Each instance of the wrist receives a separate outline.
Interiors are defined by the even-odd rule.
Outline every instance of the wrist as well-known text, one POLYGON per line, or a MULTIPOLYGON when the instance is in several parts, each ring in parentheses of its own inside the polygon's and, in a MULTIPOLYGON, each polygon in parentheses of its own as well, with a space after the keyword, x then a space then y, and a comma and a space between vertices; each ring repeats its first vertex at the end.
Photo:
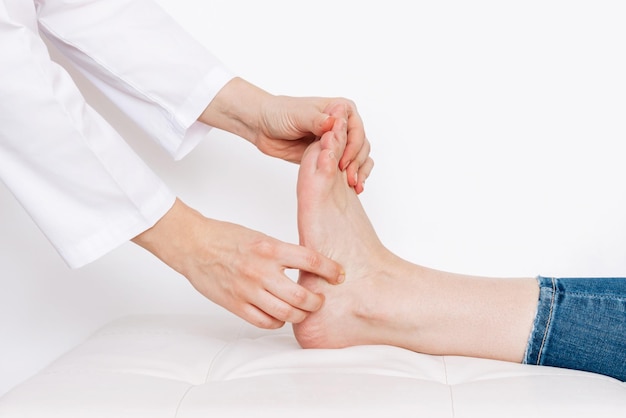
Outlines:
POLYGON ((198 119, 201 122, 214 127, 234 134, 254 143, 261 121, 263 105, 266 100, 272 96, 270 94, 252 84, 240 78, 236 77, 230 81, 222 88, 205 109, 198 119))
POLYGON ((147 230, 133 238, 131 241, 150 252, 166 264, 180 273, 185 274, 185 255, 194 252, 188 247, 193 246, 193 235, 194 225, 197 225, 199 218, 204 218, 201 214, 185 204, 181 200, 177 199, 169 211, 153 226, 147 230))

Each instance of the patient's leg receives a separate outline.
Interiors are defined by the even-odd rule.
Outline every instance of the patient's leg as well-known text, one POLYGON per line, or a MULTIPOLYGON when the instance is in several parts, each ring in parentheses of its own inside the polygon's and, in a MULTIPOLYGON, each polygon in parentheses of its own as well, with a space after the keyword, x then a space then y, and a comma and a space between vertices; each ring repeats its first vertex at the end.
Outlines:
POLYGON ((325 303, 321 310, 310 315, 304 322, 294 325, 294 334, 304 348, 323 347, 332 348, 364 344, 391 344, 424 353, 472 356, 521 362, 537 307, 538 287, 535 278, 505 279, 474 277, 438 271, 413 264, 396 256, 384 247, 378 238, 355 192, 347 186, 345 174, 338 170, 336 156, 317 142, 309 147, 302 161, 298 181, 298 225, 301 244, 317 250, 342 264, 345 268, 346 282, 340 285, 332 285, 307 273, 300 274, 299 283, 325 296, 325 303))

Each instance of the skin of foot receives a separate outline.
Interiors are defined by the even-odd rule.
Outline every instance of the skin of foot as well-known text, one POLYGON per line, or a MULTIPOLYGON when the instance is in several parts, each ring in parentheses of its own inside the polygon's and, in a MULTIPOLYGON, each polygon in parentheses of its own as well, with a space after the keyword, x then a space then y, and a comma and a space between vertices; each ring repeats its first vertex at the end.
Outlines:
POLYGON ((316 249, 333 260, 344 260, 345 275, 351 279, 334 288, 325 286, 319 278, 301 271, 298 282, 313 291, 326 296, 323 312, 316 315, 309 315, 308 319, 299 324, 294 324, 294 332, 299 343, 306 348, 318 347, 335 348, 358 344, 368 344, 372 342, 358 311, 362 307, 360 298, 363 292, 359 287, 368 287, 376 285, 370 278, 383 278, 387 258, 391 256, 381 244, 353 189, 347 186, 346 174, 338 169, 338 160, 331 149, 322 149, 323 138, 306 150, 299 173, 297 190, 298 202, 298 228, 301 245, 316 249), (372 259, 362 260, 366 254, 372 259))
POLYGON ((505 279, 469 276, 435 270, 408 262, 389 251, 380 241, 355 191, 347 185, 346 174, 338 169, 338 162, 326 137, 308 147, 302 159, 297 186, 298 210, 298 226, 300 244, 316 250, 341 264, 345 272, 345 283, 333 285, 311 274, 302 272, 297 280, 301 285, 325 297, 324 306, 298 324, 293 324, 294 335, 302 348, 339 348, 356 345, 384 344, 397 346, 423 353, 443 355, 460 355, 521 362, 537 306, 538 286, 535 278, 505 279))

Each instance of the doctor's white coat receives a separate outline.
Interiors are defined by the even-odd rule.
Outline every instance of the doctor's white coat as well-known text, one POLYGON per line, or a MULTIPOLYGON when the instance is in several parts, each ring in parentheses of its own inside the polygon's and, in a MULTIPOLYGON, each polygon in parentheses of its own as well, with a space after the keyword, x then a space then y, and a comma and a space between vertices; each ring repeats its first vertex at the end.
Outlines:
POLYGON ((196 120, 214 96, 233 76, 218 60, 179 26, 156 4, 149 0, 0 0, 0 178, 9 188, 66 262, 73 268, 90 262, 154 225, 172 206, 175 196, 133 151, 113 128, 87 104, 67 72, 50 58, 41 33, 100 90, 176 159, 186 155, 211 129, 196 120))

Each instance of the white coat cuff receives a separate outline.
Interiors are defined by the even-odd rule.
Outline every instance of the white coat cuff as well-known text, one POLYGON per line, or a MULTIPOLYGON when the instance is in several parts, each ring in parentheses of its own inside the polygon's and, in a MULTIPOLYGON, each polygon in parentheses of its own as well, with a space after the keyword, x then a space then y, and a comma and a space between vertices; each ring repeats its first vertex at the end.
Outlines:
POLYGON ((177 125, 180 127, 180 131, 176 133, 181 137, 173 138, 172 145, 172 149, 168 150, 175 160, 180 160, 196 147, 200 141, 204 139, 212 127, 197 120, 209 104, 221 89, 231 80, 235 77, 234 74, 223 67, 216 67, 203 79, 192 93, 176 112, 177 125))

